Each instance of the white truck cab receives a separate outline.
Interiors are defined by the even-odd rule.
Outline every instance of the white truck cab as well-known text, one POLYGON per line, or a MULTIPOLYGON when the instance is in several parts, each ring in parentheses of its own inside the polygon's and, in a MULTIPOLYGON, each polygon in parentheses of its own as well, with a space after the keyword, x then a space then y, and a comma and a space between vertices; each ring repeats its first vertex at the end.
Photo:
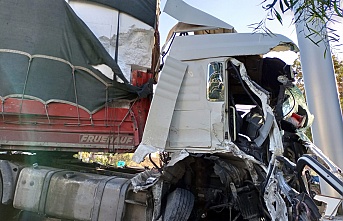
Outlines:
POLYGON ((272 51, 299 51, 298 47, 289 39, 281 35, 270 35, 258 33, 236 33, 233 27, 198 11, 181 1, 168 1, 164 11, 181 21, 172 30, 169 36, 166 52, 162 54, 162 67, 150 109, 142 140, 133 157, 133 161, 140 162, 149 154, 159 151, 163 165, 158 174, 148 173, 132 179, 133 185, 136 191, 151 187, 155 193, 160 192, 159 198, 155 198, 154 217, 164 216, 164 220, 226 220, 229 214, 231 220, 319 220, 321 213, 313 200, 315 193, 310 183, 311 175, 303 169, 308 168, 321 177, 339 193, 343 194, 343 185, 340 169, 325 156, 303 133, 314 122, 301 92, 294 83, 294 75, 290 66, 278 58, 268 58, 263 56, 272 51), (182 15, 175 6, 176 2, 197 18, 182 15), (143 176, 150 177, 153 182, 144 182, 143 176), (167 206, 161 210, 161 205, 167 206), (175 210, 180 212, 169 212, 175 210))
POLYGON ((233 114, 237 108, 234 104, 256 105, 252 99, 245 99, 248 95, 230 78, 229 69, 234 65, 240 72, 240 76, 253 96, 257 97, 262 106, 265 115, 273 116, 272 110, 269 104, 270 95, 268 91, 257 85, 261 79, 262 71, 263 55, 271 51, 298 50, 297 46, 289 39, 281 35, 274 35, 243 33, 224 33, 220 34, 176 36, 170 46, 170 52, 164 64, 154 96, 147 123, 141 146, 137 151, 145 145, 170 152, 185 150, 195 153, 199 152, 206 153, 225 152, 226 145, 235 140, 238 132, 234 126, 230 136, 229 123, 233 126, 236 119, 233 114), (248 74, 244 62, 248 62, 249 68, 254 70, 253 77, 248 74), (229 96, 235 97, 239 103, 232 103, 229 96), (159 136, 153 136, 158 132, 159 136))

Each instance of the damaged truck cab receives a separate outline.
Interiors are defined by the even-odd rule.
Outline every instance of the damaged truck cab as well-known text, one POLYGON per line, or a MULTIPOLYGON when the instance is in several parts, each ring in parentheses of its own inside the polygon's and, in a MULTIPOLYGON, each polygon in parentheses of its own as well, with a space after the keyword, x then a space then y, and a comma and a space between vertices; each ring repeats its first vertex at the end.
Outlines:
POLYGON ((322 216, 313 198, 315 194, 309 184, 310 175, 304 176, 303 167, 308 166, 321 176, 329 177, 326 181, 341 194, 343 189, 339 168, 324 156, 319 149, 309 142, 304 133, 313 120, 300 90, 293 84, 294 75, 290 66, 278 58, 262 58, 268 51, 298 51, 298 47, 285 37, 280 35, 222 33, 220 34, 188 35, 173 36, 169 54, 164 63, 153 98, 141 144, 135 152, 133 159, 138 162, 142 161, 146 155, 159 151, 163 166, 156 171, 148 171, 132 179, 135 191, 150 188, 155 195, 154 220, 196 220, 317 220, 322 216), (320 166, 313 156, 326 166, 320 166))
MULTIPOLYGON (((270 93, 258 85, 262 80, 262 66, 263 60, 261 55, 267 53, 270 49, 279 50, 296 49, 289 39, 279 35, 273 38, 262 34, 244 34, 232 33, 227 34, 181 36, 175 38, 161 73, 149 114, 154 120, 149 118, 144 133, 142 144, 165 148, 166 152, 186 149, 192 152, 213 153, 227 149, 226 143, 236 140, 238 133, 236 114, 237 110, 236 104, 261 106, 265 116, 273 117, 273 112, 269 104, 270 93), (250 77, 244 62, 251 66, 248 71, 255 75, 250 77), (161 135, 157 137, 151 135, 158 131, 161 135)), ((282 146, 279 139, 273 146, 282 146)))

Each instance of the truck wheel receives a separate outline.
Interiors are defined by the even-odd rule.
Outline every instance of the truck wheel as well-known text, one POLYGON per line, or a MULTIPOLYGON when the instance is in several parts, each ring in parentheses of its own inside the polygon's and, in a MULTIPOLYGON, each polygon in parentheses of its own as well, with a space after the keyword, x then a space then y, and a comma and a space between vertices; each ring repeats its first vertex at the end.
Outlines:
POLYGON ((194 195, 189 191, 184 189, 178 188, 168 195, 167 201, 164 214, 164 221, 187 221, 191 213, 194 203, 194 195))

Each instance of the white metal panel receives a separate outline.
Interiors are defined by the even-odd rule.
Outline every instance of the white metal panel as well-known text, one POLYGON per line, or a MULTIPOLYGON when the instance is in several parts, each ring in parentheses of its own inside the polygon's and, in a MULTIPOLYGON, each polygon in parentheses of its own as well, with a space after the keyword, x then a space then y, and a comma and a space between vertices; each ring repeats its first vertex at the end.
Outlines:
POLYGON ((185 149, 190 152, 195 152, 201 149, 202 152, 207 152, 215 150, 223 141, 223 135, 222 108, 223 102, 216 102, 208 101, 206 97, 207 85, 208 65, 212 62, 225 62, 225 58, 212 58, 208 59, 187 61, 188 68, 183 80, 177 100, 169 134, 166 150, 173 152, 173 151, 185 149))
POLYGON ((284 51, 291 50, 298 51, 297 47, 291 40, 284 36, 276 34, 272 36, 258 33, 253 34, 249 33, 225 33, 223 34, 199 35, 179 36, 175 38, 170 51, 170 56, 180 60, 188 60, 210 58, 217 57, 247 55, 256 55, 265 54, 272 50, 277 51, 284 51))
POLYGON ((158 83, 156 88, 154 97, 152 101, 150 109, 141 144, 140 144, 135 153, 132 159, 137 162, 141 162, 147 154, 158 151, 164 150, 169 132, 169 130, 173 115, 176 101, 179 93, 180 87, 187 69, 187 64, 181 62, 169 56, 166 61, 163 69, 160 75, 159 83, 158 83))
POLYGON ((169 138, 169 144, 173 149, 177 148, 186 149, 193 147, 204 147, 211 148, 211 134, 210 129, 211 131, 210 110, 195 110, 193 111, 175 111, 174 113, 172 122, 170 127, 169 138))
POLYGON ((186 63, 188 64, 188 68, 183 80, 179 93, 175 108, 175 110, 194 110, 205 109, 207 108, 206 91, 206 68, 208 64, 206 61, 190 61, 186 63), (204 63, 207 65, 202 65, 204 63))
POLYGON ((224 115, 223 111, 224 106, 224 102, 211 102, 211 110, 212 108, 211 115, 211 127, 212 147, 216 147, 220 145, 224 140, 224 128, 223 115, 224 115))
POLYGON ((188 67, 181 86, 177 100, 169 134, 166 150, 171 152, 184 149, 190 152, 197 152, 195 151, 207 152, 215 150, 223 141, 222 107, 223 102, 214 102, 208 101, 206 97, 207 85, 208 65, 212 62, 222 62, 226 60, 225 58, 212 58, 208 59, 187 61, 188 67))
POLYGON ((220 28, 233 29, 233 26, 232 26, 217 18, 204 12, 189 5, 183 1, 181 0, 168 0, 165 5, 164 10, 167 14, 171 16, 177 20, 181 22, 190 24, 208 26, 216 27, 220 28))

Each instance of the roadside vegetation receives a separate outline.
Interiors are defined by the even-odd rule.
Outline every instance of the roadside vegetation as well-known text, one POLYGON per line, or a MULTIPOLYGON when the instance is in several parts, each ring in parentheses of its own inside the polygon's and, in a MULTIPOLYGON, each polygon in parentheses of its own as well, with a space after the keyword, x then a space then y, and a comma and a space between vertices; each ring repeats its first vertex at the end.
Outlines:
MULTIPOLYGON (((333 55, 332 56, 333 64, 336 77, 338 92, 340 102, 341 110, 343 110, 343 61, 339 60, 337 56, 333 55)), ((305 90, 304 86, 303 75, 301 67, 300 59, 299 58, 294 61, 293 66, 294 70, 297 74, 296 79, 296 83, 297 85, 303 92, 305 95, 305 90)), ((325 74, 324 72, 323 75, 325 74)))
MULTIPOLYGON (((338 93, 340 103, 341 111, 343 110, 343 61, 339 60, 337 56, 333 55, 332 56, 332 57, 334 68, 336 78, 338 93)), ((304 94, 305 96, 305 87, 303 79, 303 75, 301 67, 300 59, 299 58, 294 61, 293 66, 294 71, 297 73, 296 76, 296 84, 301 90, 304 94)), ((312 138, 311 129, 309 128, 306 132, 305 134, 312 140, 312 138)))
POLYGON ((268 27, 267 22, 276 20, 283 25, 283 18, 286 13, 292 12, 294 15, 293 23, 303 23, 304 25, 303 31, 308 32, 307 38, 317 45, 321 42, 323 42, 326 48, 331 47, 339 46, 340 37, 336 29, 332 28, 334 24, 340 23, 343 19, 343 0, 280 0, 261 0, 261 5, 266 11, 266 16, 261 21, 251 25, 254 28, 255 32, 264 32, 268 34, 273 34, 271 30, 268 27))
MULTIPOLYGON (((78 152, 80 153, 74 155, 74 157, 79 159, 83 162, 88 163, 98 163, 105 166, 124 167, 135 167, 148 168, 152 168, 153 164, 147 156, 145 159, 142 163, 138 164, 131 160, 133 155, 133 153, 113 153, 91 152, 78 152)), ((158 158, 154 157, 151 157, 153 161, 158 164, 158 158)))

